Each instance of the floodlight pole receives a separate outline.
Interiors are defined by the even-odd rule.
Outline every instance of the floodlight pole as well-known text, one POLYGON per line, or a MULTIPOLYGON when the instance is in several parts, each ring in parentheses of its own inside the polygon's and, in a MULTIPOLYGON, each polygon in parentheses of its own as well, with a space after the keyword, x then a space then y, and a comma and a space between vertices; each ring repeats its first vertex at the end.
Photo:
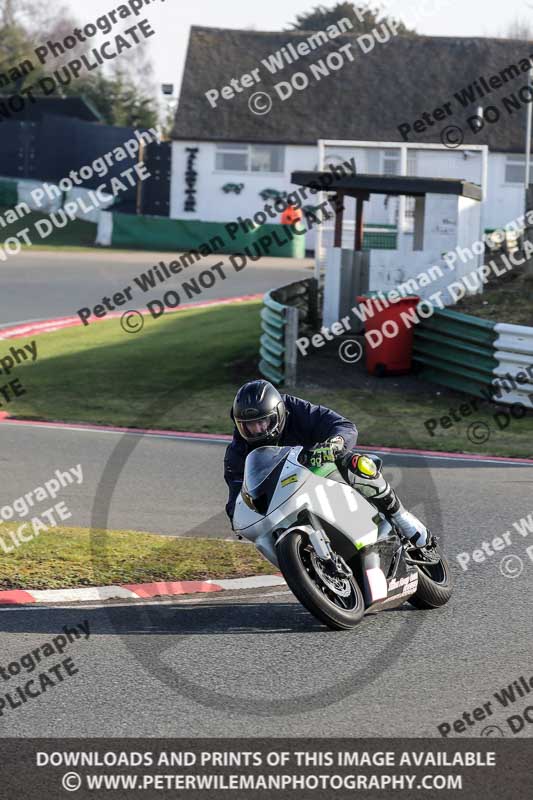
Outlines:
MULTIPOLYGON (((528 102, 527 111, 526 142, 525 145, 526 160, 525 171, 525 190, 527 193, 529 186, 529 176, 530 168, 531 146, 532 122, 532 102, 528 102)), ((533 83, 533 67, 528 74, 528 85, 530 93, 533 92, 532 81, 533 83)))
MULTIPOLYGON (((320 285, 321 269, 321 254, 323 238, 322 225, 318 225, 316 229, 315 244, 315 266, 314 275, 318 285, 320 285)), ((325 145, 324 140, 318 140, 318 171, 320 172, 324 170, 325 150, 325 145)), ((324 196, 321 191, 319 194, 319 206, 324 202, 324 196)))

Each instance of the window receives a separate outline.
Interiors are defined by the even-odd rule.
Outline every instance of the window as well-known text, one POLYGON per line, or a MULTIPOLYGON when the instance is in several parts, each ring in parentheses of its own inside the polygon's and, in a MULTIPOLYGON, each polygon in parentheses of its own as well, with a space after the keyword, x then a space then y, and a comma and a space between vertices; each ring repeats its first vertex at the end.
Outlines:
POLYGON ((216 154, 215 169, 225 171, 248 171, 249 155, 249 149, 247 145, 233 144, 226 144, 222 145, 217 145, 216 154))
POLYGON ((400 164, 401 154, 399 149, 395 150, 383 150, 382 169, 382 173, 386 175, 399 175, 400 171, 400 164))
POLYGON ((216 146, 215 169, 219 171, 280 173, 284 172, 284 162, 285 150, 284 146, 273 145, 221 144, 216 146))
POLYGON ((417 152, 408 148, 407 155, 407 176, 417 176, 417 152))
MULTIPOLYGON (((505 183, 510 184, 523 184, 525 176, 525 156, 518 156, 512 155, 506 157, 505 174, 505 183)), ((533 162, 530 167, 530 184, 533 176, 533 162)))
MULTIPOLYGON (((401 152, 400 148, 394 149, 385 149, 381 151, 381 174, 388 175, 400 175, 401 157, 401 152)), ((406 197, 405 204, 405 216, 406 226, 408 230, 412 230, 414 226, 415 206, 415 197, 406 197)), ((411 149, 407 149, 407 176, 416 176, 417 172, 417 152, 411 149)), ((394 224, 398 224, 399 203, 396 198, 393 214, 394 218, 394 224)))
POLYGON ((261 172, 283 172, 284 168, 284 156, 285 152, 284 147, 280 146, 264 145, 253 145, 251 148, 251 167, 252 171, 261 172))

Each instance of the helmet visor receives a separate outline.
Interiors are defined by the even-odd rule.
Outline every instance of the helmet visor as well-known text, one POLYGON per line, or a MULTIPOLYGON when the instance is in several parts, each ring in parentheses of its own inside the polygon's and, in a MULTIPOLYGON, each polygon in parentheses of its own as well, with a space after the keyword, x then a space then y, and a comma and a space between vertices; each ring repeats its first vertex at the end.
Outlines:
POLYGON ((253 419, 235 419, 238 430, 242 437, 248 442, 259 441, 266 439, 276 430, 278 422, 278 416, 277 412, 272 412, 271 414, 253 419))

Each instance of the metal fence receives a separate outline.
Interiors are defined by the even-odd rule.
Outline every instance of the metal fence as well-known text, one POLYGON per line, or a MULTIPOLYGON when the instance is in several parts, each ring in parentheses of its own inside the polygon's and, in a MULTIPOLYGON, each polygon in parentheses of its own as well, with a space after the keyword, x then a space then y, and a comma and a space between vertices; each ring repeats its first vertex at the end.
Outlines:
POLYGON ((414 340, 413 361, 421 367, 420 376, 424 379, 481 397, 492 388, 491 383, 497 363, 494 352, 494 343, 496 336, 494 329, 494 322, 449 310, 435 310, 433 315, 416 326, 414 340))
POLYGON ((362 247, 363 251, 368 251, 372 249, 382 249, 393 250, 397 249, 397 228, 393 225, 377 225, 369 224, 364 226, 362 247))
POLYGON ((497 337, 494 342, 495 354, 497 361, 494 384, 496 393, 494 398, 496 402, 509 403, 518 403, 529 408, 533 408, 533 328, 525 326, 502 323, 497 323, 494 329, 497 337))
POLYGON ((415 327, 413 359, 418 366, 420 376, 429 381, 503 404, 518 404, 533 409, 533 328, 490 321, 448 310, 436 310, 433 315, 415 327))
POLYGON ((283 383, 288 387, 295 385, 297 370, 297 350, 296 341, 308 328, 316 330, 318 323, 318 284, 314 278, 308 278, 267 292, 264 297, 261 315, 260 363, 259 368, 262 375, 276 385, 283 383))

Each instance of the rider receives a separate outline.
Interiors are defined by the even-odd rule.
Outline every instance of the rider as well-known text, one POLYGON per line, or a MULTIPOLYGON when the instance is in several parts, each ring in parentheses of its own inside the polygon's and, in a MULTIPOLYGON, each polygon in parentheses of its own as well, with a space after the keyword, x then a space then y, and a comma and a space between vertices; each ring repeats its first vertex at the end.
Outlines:
POLYGON ((243 482, 245 458, 252 449, 262 446, 302 446, 310 451, 313 465, 335 461, 344 479, 370 501, 375 508, 395 523, 403 535, 418 547, 424 547, 430 540, 429 531, 413 514, 405 509, 394 490, 381 474, 381 460, 356 453, 354 449, 357 439, 357 429, 353 423, 328 408, 286 394, 281 395, 272 384, 264 380, 256 380, 244 384, 236 394, 231 413, 235 426, 233 439, 226 451, 224 462, 224 478, 230 490, 226 511, 232 521, 236 501, 243 482))

